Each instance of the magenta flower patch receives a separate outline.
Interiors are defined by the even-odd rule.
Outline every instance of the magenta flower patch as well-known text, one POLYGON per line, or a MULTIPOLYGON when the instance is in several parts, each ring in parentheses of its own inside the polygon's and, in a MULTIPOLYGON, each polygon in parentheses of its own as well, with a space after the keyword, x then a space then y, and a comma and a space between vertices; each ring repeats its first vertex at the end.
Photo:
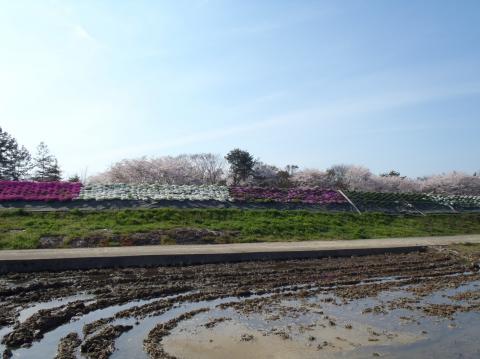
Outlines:
POLYGON ((0 181, 0 201, 68 201, 78 197, 82 186, 82 183, 70 182, 38 182, 4 181, 0 181))

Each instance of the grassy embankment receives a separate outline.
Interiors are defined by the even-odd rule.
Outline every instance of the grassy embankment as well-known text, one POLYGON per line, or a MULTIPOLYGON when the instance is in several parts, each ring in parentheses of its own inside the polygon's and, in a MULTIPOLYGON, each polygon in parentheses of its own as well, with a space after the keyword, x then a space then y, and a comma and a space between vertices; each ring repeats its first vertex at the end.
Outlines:
MULTIPOLYGON (((412 215, 390 215, 374 213, 358 215, 347 213, 325 213, 304 211, 270 210, 206 209, 146 209, 136 210, 84 212, 73 210, 69 212, 31 213, 20 210, 0 212, 0 249, 25 248, 36 248, 41 237, 52 236, 61 237, 67 242, 75 238, 86 238, 96 235, 102 231, 107 231, 116 235, 125 235, 162 229, 185 228, 200 228, 223 231, 233 231, 235 235, 222 240, 236 242, 317 240, 326 239, 349 239, 466 234, 480 233, 480 214, 463 214, 416 216, 412 215)), ((114 242, 109 245, 119 245, 114 242)))

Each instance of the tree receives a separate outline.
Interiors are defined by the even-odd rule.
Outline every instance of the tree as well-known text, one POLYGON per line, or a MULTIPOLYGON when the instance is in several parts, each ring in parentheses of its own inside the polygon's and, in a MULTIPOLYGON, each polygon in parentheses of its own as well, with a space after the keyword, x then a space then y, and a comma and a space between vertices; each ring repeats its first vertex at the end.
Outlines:
POLYGON ((329 178, 326 172, 315 169, 305 169, 294 173, 291 179, 295 186, 306 187, 320 187, 325 189, 330 188, 329 178))
POLYGON ((400 172, 399 172, 395 170, 391 170, 389 173, 385 173, 379 175, 382 177, 400 177, 400 172))
POLYGON ((282 187, 291 187, 293 184, 291 180, 292 175, 291 172, 290 172, 286 170, 281 170, 276 173, 277 178, 277 186, 282 187))
POLYGON ((332 188, 336 188, 345 190, 349 188, 348 178, 349 166, 347 165, 334 165, 327 170, 327 176, 332 188))
POLYGON ((299 166, 297 165, 288 165, 285 167, 285 171, 290 175, 288 176, 293 176, 295 173, 299 168, 299 166))
POLYGON ((59 181, 62 179, 61 175, 61 171, 60 167, 56 158, 55 157, 51 165, 48 170, 47 182, 48 181, 59 181))
POLYGON ((15 139, 0 127, 0 179, 5 180, 19 180, 27 177, 31 167, 31 157, 27 149, 23 146, 19 146, 15 139))
POLYGON ((11 178, 16 181, 27 178, 31 169, 32 169, 32 165, 31 156, 28 150, 23 146, 17 148, 14 154, 11 169, 11 178))
POLYGON ((450 173, 432 176, 428 177, 423 180, 423 192, 428 192, 444 194, 469 195, 480 195, 480 177, 454 171, 450 173))
POLYGON ((68 180, 68 182, 81 182, 80 178, 78 174, 74 174, 74 175, 69 177, 68 180))
POLYGON ((231 150, 225 157, 228 162, 230 166, 230 171, 233 178, 233 184, 238 185, 242 181, 246 181, 251 174, 252 174, 255 161, 251 154, 249 152, 238 149, 231 150))
POLYGON ((61 178, 61 171, 56 158, 51 154, 47 146, 44 142, 41 142, 37 148, 37 154, 34 160, 35 172, 32 180, 44 182, 51 181, 59 181, 61 178))
POLYGON ((278 186, 278 179, 277 175, 278 171, 279 171, 277 167, 270 165, 264 163, 260 161, 255 161, 251 174, 248 179, 248 184, 250 185, 263 187, 272 186, 278 186))
POLYGON ((5 180, 9 180, 11 176, 10 175, 9 169, 11 165, 12 159, 12 155, 11 155, 15 145, 15 141, 8 133, 4 131, 0 127, 0 179, 5 180))
POLYGON ((223 159, 218 155, 207 153, 200 154, 185 154, 177 156, 166 156, 151 158, 124 159, 112 165, 108 170, 93 177, 89 177, 89 181, 95 183, 129 183, 133 184, 142 183, 172 184, 181 185, 217 184, 223 182, 224 164, 223 159))
POLYGON ((194 154, 189 156, 194 168, 196 171, 198 176, 202 178, 202 183, 211 185, 219 183, 222 178, 224 171, 224 161, 219 155, 208 153, 202 153, 200 154, 194 154))

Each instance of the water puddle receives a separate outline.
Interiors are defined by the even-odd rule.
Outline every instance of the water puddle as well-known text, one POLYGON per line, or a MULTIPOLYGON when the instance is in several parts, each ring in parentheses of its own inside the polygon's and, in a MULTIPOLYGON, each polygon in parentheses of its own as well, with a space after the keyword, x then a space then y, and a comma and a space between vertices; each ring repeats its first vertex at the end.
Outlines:
POLYGON ((72 332, 76 332, 81 335, 83 327, 86 324, 101 318, 106 318, 115 315, 117 312, 137 306, 154 302, 159 299, 153 299, 149 300, 145 300, 135 301, 121 305, 117 305, 94 311, 82 316, 79 318, 57 328, 56 329, 45 334, 41 341, 34 342, 30 348, 21 348, 14 351, 14 358, 28 358, 39 357, 52 358, 56 355, 58 342, 63 337, 72 332))
POLYGON ((79 294, 71 296, 57 299, 46 302, 40 302, 35 304, 20 311, 19 314, 18 321, 23 322, 29 317, 36 313, 42 309, 49 309, 53 308, 79 300, 88 301, 86 300, 94 299, 94 295, 79 294))

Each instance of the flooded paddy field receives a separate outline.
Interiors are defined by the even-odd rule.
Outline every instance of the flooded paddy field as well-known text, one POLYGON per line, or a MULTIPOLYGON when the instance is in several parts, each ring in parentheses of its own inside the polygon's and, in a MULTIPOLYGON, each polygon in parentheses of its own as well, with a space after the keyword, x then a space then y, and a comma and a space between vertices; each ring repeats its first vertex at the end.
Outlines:
POLYGON ((480 276, 477 253, 462 254, 450 248, 432 248, 425 252, 344 258, 266 262, 252 262, 173 267, 143 268, 11 274, 0 277, 0 348, 3 358, 170 358, 332 358, 405 357, 480 358, 480 276))

